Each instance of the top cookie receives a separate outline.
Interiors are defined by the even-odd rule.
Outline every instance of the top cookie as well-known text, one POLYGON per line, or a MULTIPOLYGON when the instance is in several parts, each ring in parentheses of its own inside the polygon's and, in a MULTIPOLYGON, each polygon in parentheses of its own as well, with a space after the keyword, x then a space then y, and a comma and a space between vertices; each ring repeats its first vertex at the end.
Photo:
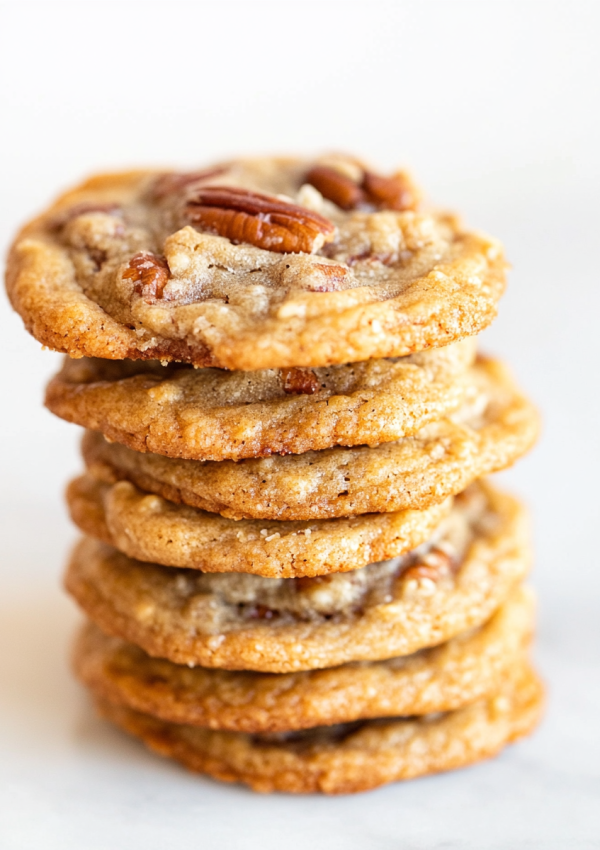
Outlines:
POLYGON ((504 284, 505 262, 498 242, 463 230, 454 216, 434 210, 418 210, 416 191, 405 174, 379 177, 354 158, 337 156, 312 160, 269 158, 227 162, 193 174, 142 172, 100 175, 62 196, 48 211, 25 227, 15 241, 7 263, 7 289, 12 303, 33 335, 45 345, 75 357, 155 359, 242 370, 319 366, 410 354, 476 334, 493 319, 504 284))

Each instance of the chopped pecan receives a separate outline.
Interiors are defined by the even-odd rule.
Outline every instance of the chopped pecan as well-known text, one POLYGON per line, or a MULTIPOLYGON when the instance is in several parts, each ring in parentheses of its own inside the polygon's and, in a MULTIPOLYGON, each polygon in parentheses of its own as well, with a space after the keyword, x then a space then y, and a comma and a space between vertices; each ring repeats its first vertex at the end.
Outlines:
POLYGON ((354 181, 346 175, 329 166, 318 165, 310 169, 304 180, 314 186, 323 196, 344 210, 365 209, 385 209, 399 211, 412 209, 416 206, 417 198, 413 185, 406 174, 399 172, 389 177, 383 176, 364 170, 360 183, 354 181))
POLYGON ((162 174, 155 181, 152 187, 151 193, 154 198, 159 200, 167 196, 184 190, 191 189, 198 183, 220 175, 224 173, 228 170, 226 166, 222 166, 197 172, 178 173, 178 172, 162 174))
POLYGON ((278 612, 261 604, 257 604, 250 607, 246 608, 246 613, 249 618, 254 619, 264 619, 268 620, 273 619, 279 616, 278 612))
POLYGON ((380 208, 398 211, 412 209, 416 206, 417 200, 416 194, 411 181, 405 173, 399 172, 389 177, 382 176, 371 172, 365 172, 362 183, 362 187, 370 201, 380 208))
POLYGON ((140 252, 131 258, 122 276, 125 279, 133 281, 135 292, 140 295, 148 303, 152 303, 161 298, 165 287, 169 279, 169 268, 165 259, 149 252, 140 252))
POLYGON ((316 375, 313 370, 293 367, 292 368, 282 369, 281 374, 285 393, 290 394, 313 394, 319 391, 320 385, 316 375))
POLYGON ((306 278, 304 282, 306 287, 312 291, 326 292, 342 290, 347 282, 347 277, 349 273, 349 269, 345 266, 316 263, 313 267, 313 274, 306 278))
POLYGON ((329 583, 330 579, 328 575, 316 576, 311 577, 309 576, 294 578, 294 585, 296 589, 302 592, 303 591, 309 590, 318 585, 329 583))
POLYGON ((294 731, 264 733, 253 735, 251 740, 256 747, 270 747, 274 745, 301 752, 309 749, 318 743, 339 744, 357 732, 366 725, 367 721, 363 720, 359 720, 350 722, 311 728, 294 731))
POLYGON ((189 201, 186 207, 187 218, 194 224, 228 238, 233 242, 246 242, 260 248, 279 253, 311 253, 333 238, 335 229, 332 223, 322 216, 302 207, 282 201, 274 197, 236 188, 212 186, 199 190, 194 199, 189 201))
POLYGON ((367 250, 358 254, 352 255, 347 258, 347 264, 351 267, 360 262, 367 263, 371 265, 379 264, 384 265, 391 265, 398 260, 398 255, 392 252, 386 253, 372 253, 367 250))
POLYGON ((437 547, 433 547, 416 565, 410 567, 402 573, 402 578, 409 580, 429 579, 434 582, 438 581, 442 578, 451 574, 454 570, 456 565, 454 559, 437 547))
POLYGON ((105 250, 93 248, 89 248, 88 253, 95 267, 95 271, 99 271, 108 258, 107 252, 105 250))
POLYGON ((402 573, 402 578, 408 580, 414 580, 418 581, 424 579, 429 579, 434 582, 439 581, 440 576, 437 570, 424 564, 419 564, 409 568, 402 573))

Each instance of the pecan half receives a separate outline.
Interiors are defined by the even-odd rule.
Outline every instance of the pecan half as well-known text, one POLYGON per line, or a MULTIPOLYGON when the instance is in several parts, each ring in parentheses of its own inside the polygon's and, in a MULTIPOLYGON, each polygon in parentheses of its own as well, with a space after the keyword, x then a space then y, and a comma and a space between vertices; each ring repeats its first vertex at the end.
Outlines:
POLYGON ((186 205, 186 215, 191 222, 238 243, 248 243, 263 249, 280 253, 311 253, 319 249, 324 242, 332 239, 335 231, 334 225, 324 217, 300 206, 281 201, 274 197, 237 188, 210 186, 198 191, 195 198, 186 205))
POLYGON ((284 391, 288 394, 313 394, 319 391, 320 385, 316 375, 311 369, 305 369, 293 367, 286 369, 282 369, 281 374, 284 391))
POLYGON ((306 182, 314 186, 323 196, 344 210, 367 209, 373 208, 400 211, 415 208, 417 199, 413 185, 406 174, 399 172, 389 177, 378 175, 372 172, 364 171, 360 183, 353 180, 330 166, 318 165, 310 169, 305 178, 306 182))
POLYGON ((152 303, 161 298, 165 287, 169 279, 169 268, 165 259, 149 252, 140 252, 131 258, 122 277, 133 282, 135 292, 140 295, 148 303, 152 303))

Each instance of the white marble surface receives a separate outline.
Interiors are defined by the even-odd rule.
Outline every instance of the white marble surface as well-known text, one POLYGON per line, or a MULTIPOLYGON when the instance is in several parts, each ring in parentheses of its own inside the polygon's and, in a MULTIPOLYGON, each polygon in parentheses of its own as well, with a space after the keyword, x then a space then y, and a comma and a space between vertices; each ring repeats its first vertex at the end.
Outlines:
POLYGON ((0 423, 0 847, 4 850, 126 850, 176 848, 362 848, 578 848, 600 848, 600 567, 596 534, 600 520, 600 426, 598 386, 600 290, 596 269, 600 230, 597 16, 595 3, 307 3, 222 3, 76 4, 50 2, 2 5, 1 35, 3 142, 0 235, 5 245, 16 225, 61 187, 92 169, 141 162, 194 163, 237 150, 356 148, 380 163, 411 162, 435 198, 462 209, 469 221, 502 237, 515 269, 498 321, 484 336, 485 348, 505 357, 544 412, 545 428, 539 448, 502 479, 529 501, 534 517, 537 563, 533 579, 540 597, 537 657, 550 692, 546 717, 538 733, 487 764, 350 798, 261 796, 199 778, 161 760, 98 719, 67 669, 68 638, 79 615, 60 589, 61 563, 73 535, 61 503, 62 483, 77 470, 76 429, 52 418, 41 406, 42 386, 58 362, 28 337, 3 300, 0 306, 0 349, 4 366, 0 423))

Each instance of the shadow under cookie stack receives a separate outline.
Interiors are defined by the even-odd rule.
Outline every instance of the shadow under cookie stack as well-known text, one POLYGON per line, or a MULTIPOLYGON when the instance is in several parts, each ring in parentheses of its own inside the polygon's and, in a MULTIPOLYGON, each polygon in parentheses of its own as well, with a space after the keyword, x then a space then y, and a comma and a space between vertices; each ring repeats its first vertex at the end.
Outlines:
POLYGON ((476 355, 475 335, 492 321, 504 285, 505 263, 497 241, 464 230, 454 215, 423 207, 404 172, 383 178, 348 156, 314 160, 270 159, 232 161, 195 174, 137 172, 98 176, 62 197, 18 236, 9 258, 7 288, 13 305, 37 340, 70 356, 48 387, 46 404, 56 415, 86 428, 82 448, 86 471, 68 486, 67 501, 72 518, 84 535, 70 559, 65 586, 88 618, 76 640, 73 667, 104 715, 160 753, 220 780, 245 782, 257 791, 345 793, 472 764, 530 731, 539 719, 543 690, 527 659, 534 622, 531 592, 522 585, 530 560, 523 507, 484 479, 517 460, 537 438, 538 418, 501 363, 476 355))

